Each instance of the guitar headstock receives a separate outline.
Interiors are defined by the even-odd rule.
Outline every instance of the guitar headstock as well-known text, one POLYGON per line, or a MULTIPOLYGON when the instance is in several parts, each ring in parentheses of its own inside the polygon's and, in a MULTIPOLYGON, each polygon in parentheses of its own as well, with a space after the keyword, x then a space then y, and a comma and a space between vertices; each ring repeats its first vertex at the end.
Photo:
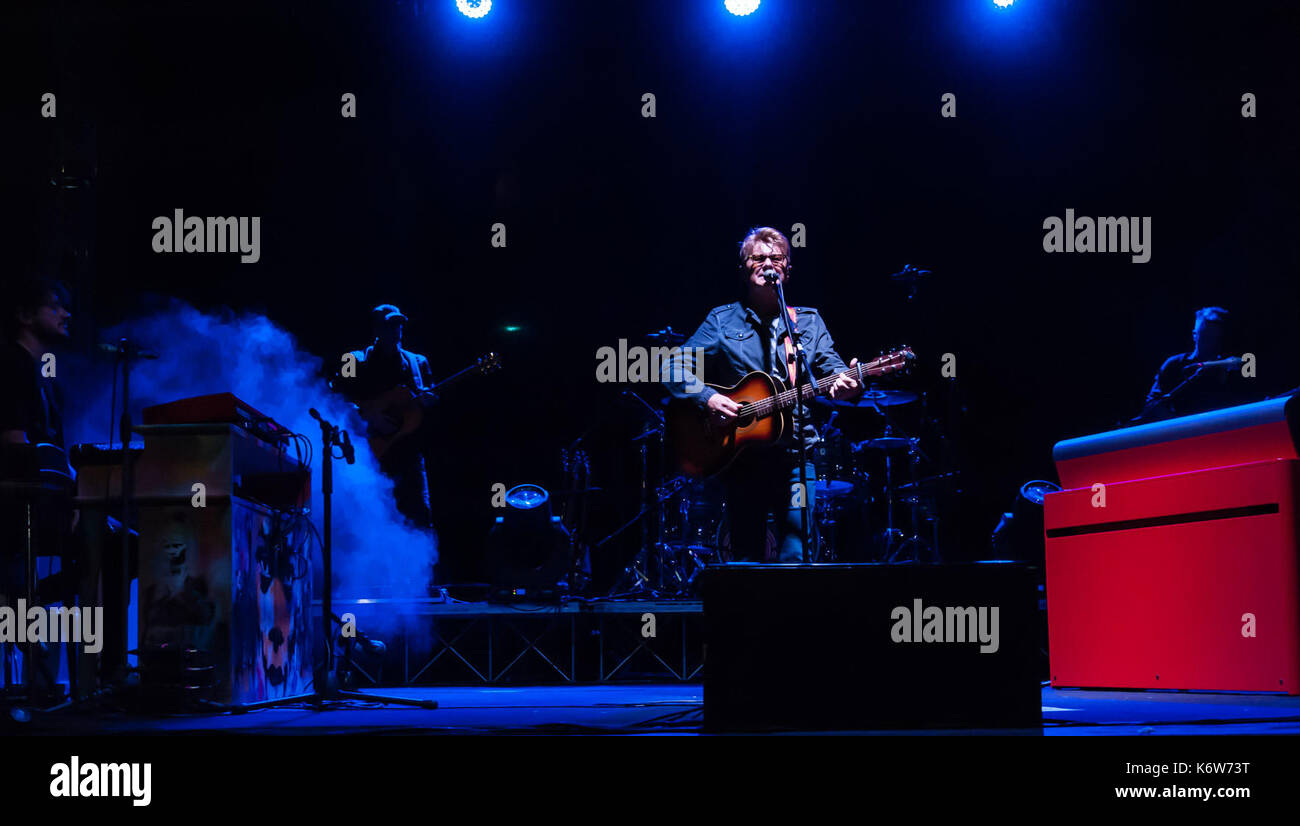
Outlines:
POLYGON ((503 368, 500 355, 494 352, 490 352, 476 359, 474 369, 484 376, 503 368))
POLYGON ((910 346, 905 346, 882 355, 868 363, 864 368, 864 372, 874 376, 891 374, 910 370, 916 357, 910 346))

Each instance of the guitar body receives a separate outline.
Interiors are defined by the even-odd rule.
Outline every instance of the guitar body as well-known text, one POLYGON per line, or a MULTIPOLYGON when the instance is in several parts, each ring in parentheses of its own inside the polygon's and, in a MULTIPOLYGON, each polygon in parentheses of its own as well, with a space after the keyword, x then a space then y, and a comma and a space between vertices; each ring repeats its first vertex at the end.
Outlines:
MULTIPOLYGON (((709 415, 708 411, 689 401, 674 400, 667 409, 666 426, 670 453, 680 472, 696 478, 713 476, 725 469, 746 445, 776 442, 789 426, 789 415, 784 413, 759 419, 742 417, 728 424, 720 424, 709 415)), ((785 383, 766 373, 756 370, 731 387, 706 385, 740 404, 757 402, 786 390, 785 383)))
POLYGON ((847 377, 861 384, 867 379, 907 370, 916 356, 910 347, 903 347, 864 364, 857 364, 842 372, 822 377, 813 384, 803 385, 798 392, 788 391, 785 382, 764 372, 751 372, 733 387, 707 385, 742 406, 739 417, 723 424, 692 401, 675 400, 669 405, 665 422, 669 453, 681 474, 698 478, 715 475, 725 469, 746 445, 776 442, 792 426, 790 409, 801 399, 806 402, 819 393, 829 393, 840 378, 847 377))
POLYGON ((393 444, 419 429, 423 421, 423 409, 417 401, 417 392, 407 387, 399 385, 372 399, 357 403, 359 412, 367 427, 367 440, 374 456, 382 459, 393 444))

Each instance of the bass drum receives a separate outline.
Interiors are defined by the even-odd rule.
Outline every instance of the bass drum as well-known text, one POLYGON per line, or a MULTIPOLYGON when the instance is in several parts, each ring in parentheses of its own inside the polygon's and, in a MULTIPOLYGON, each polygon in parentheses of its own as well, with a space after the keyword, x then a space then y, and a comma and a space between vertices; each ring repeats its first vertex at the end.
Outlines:
POLYGON ((715 550, 718 530, 725 509, 722 486, 716 479, 686 481, 678 493, 665 504, 661 528, 664 546, 675 549, 691 549, 696 553, 715 550))
MULTIPOLYGON (((725 562, 735 561, 732 547, 729 515, 724 513, 717 529, 715 546, 718 550, 718 561, 725 562)), ((763 562, 774 563, 778 561, 779 549, 774 528, 774 520, 769 516, 765 539, 764 555, 763 562)))

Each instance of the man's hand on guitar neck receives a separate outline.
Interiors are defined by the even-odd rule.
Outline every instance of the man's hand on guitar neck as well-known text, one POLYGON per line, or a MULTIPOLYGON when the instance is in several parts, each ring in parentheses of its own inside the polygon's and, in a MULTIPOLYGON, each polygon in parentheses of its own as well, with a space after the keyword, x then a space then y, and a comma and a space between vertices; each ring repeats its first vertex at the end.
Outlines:
MULTIPOLYGON (((863 386, 847 372, 838 375, 835 381, 829 388, 828 393, 833 400, 849 400, 855 398, 863 392, 863 386)), ((858 365, 858 358, 853 358, 849 364, 850 370, 858 365)))

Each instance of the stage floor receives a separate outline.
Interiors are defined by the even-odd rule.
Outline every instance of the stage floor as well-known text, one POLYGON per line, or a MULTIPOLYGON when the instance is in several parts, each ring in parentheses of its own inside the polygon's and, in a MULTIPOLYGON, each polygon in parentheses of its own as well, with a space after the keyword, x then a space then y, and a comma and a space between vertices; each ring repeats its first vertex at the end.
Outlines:
MULTIPOLYGON (((303 735, 349 733, 417 734, 701 734, 703 687, 697 684, 625 685, 401 688, 385 690, 392 696, 435 699, 440 705, 437 710, 343 702, 318 712, 304 705, 232 714, 156 716, 84 711, 36 717, 21 726, 7 719, 5 729, 12 734, 116 734, 211 733, 303 735)), ((1300 734, 1300 696, 1162 691, 1134 692, 1042 688, 1044 726, 1028 730, 884 731, 879 734, 1001 734, 1034 736, 1300 734)))

